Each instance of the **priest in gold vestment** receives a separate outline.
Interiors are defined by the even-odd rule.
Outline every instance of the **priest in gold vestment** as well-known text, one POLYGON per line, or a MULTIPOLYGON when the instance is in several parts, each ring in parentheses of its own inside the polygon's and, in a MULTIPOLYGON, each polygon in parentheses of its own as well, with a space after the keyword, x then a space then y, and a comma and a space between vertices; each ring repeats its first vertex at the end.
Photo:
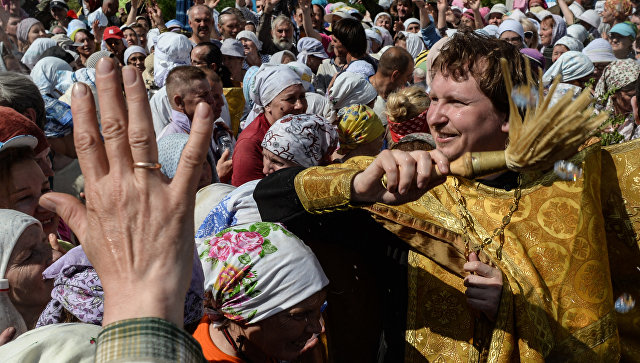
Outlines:
MULTIPOLYGON (((502 42, 471 34, 459 34, 452 39, 435 62, 428 122, 438 149, 432 153, 385 151, 376 158, 355 158, 343 164, 284 172, 264 179, 258 186, 254 195, 264 220, 275 199, 287 191, 296 193, 293 204, 311 214, 330 214, 342 210, 365 209, 376 223, 408 245, 406 277, 406 313, 404 362, 445 362, 640 361, 640 309, 636 308, 625 314, 616 312, 613 301, 624 293, 640 297, 640 253, 637 231, 640 226, 640 143, 632 142, 605 149, 595 145, 576 154, 570 161, 582 168, 583 174, 574 181, 563 181, 551 171, 517 173, 507 172, 493 178, 475 181, 453 176, 439 177, 432 170, 432 163, 446 175, 448 162, 469 151, 503 150, 508 133, 508 109, 498 61, 500 57, 513 60, 511 77, 517 82, 524 81, 523 63, 516 50, 502 42), (468 275, 470 264, 500 272, 502 281, 497 303, 476 300, 478 290, 496 288, 487 283, 476 283, 483 274, 468 275), (288 179, 292 182, 280 184, 283 190, 280 194, 268 190, 270 181, 288 179), (470 251, 477 251, 480 262, 466 262, 470 251), (379 183, 384 174, 387 185, 379 183)), ((329 318, 328 336, 346 322, 331 323, 329 318)), ((335 353, 333 361, 343 361, 340 356, 344 351, 335 353)))

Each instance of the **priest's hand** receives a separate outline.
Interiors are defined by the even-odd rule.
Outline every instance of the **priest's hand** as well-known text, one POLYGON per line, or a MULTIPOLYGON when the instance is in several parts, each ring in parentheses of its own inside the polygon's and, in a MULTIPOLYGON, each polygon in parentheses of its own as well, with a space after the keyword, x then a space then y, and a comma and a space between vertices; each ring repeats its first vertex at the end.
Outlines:
POLYGON ((406 152, 398 150, 385 150, 378 155, 368 168, 354 177, 352 187, 351 202, 358 203, 382 203, 392 205, 398 205, 416 200, 428 190, 445 181, 449 168, 448 159, 438 150, 428 151, 416 151, 406 152), (386 175, 386 186, 381 182, 386 175))
POLYGON ((491 321, 495 321, 498 311, 501 297, 503 282, 502 272, 498 269, 480 261, 475 253, 471 252, 469 256, 469 261, 463 266, 464 270, 470 273, 474 273, 467 276, 464 280, 464 284, 467 288, 465 294, 467 298, 467 302, 472 308, 485 314, 491 321))

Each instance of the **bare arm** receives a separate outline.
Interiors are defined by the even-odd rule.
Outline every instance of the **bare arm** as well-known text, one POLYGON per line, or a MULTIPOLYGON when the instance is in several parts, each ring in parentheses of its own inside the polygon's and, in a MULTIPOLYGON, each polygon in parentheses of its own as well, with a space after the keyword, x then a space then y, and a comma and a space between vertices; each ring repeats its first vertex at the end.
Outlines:
POLYGON ((414 2, 419 9, 420 15, 420 25, 421 29, 423 29, 427 27, 431 22, 429 15, 427 10, 425 1, 421 0, 415 0, 414 2))
POLYGON ((258 38, 263 44, 263 52, 267 53, 275 47, 271 36, 272 18, 272 13, 279 0, 268 0, 264 5, 263 13, 260 19, 260 23, 258 27, 258 38))
POLYGON ((314 29, 312 24, 311 13, 312 6, 310 0, 299 0, 299 4, 302 10, 303 24, 304 29, 306 33, 307 37, 311 37, 316 39, 322 42, 322 38, 319 32, 314 29))
POLYGON ((131 8, 127 18, 126 23, 127 26, 131 24, 135 23, 137 14, 139 9, 141 5, 141 0, 131 0, 131 8))
POLYGON ((481 0, 470 0, 469 5, 472 10, 474 14, 474 20, 476 29, 482 29, 484 26, 484 24, 482 16, 479 11, 479 10, 481 6, 481 0))
POLYGON ((558 5, 560 8, 567 24, 568 25, 572 25, 574 22, 574 17, 573 13, 569 8, 565 1, 566 0, 558 0, 558 5))
MULTIPOLYGON (((445 28, 446 28, 446 13, 448 9, 448 4, 446 0, 437 0, 438 15, 437 26, 438 30, 445 28)), ((445 34, 441 34, 442 37, 446 36, 446 32, 445 34)))

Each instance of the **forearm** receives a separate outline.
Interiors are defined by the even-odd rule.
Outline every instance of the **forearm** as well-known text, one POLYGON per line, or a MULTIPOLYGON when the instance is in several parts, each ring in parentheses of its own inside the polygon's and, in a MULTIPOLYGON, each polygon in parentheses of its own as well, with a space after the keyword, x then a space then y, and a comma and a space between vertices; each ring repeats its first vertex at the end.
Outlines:
POLYGON ((420 10, 420 25, 421 29, 424 28, 426 28, 431 22, 430 18, 429 17, 428 12, 426 8, 422 7, 420 10))
POLYGON ((378 1, 368 0, 362 0, 362 4, 369 13, 371 18, 371 19, 375 19, 375 17, 378 13, 383 12, 384 12, 385 9, 380 6, 377 2, 378 1))
POLYGON ((126 24, 127 26, 136 22, 136 17, 138 12, 138 8, 136 6, 135 8, 132 6, 129 13, 127 17, 126 24))
POLYGON ((568 25, 572 25, 574 22, 574 17, 573 13, 569 8, 564 0, 557 1, 567 24, 568 25))
POLYGON ((475 9, 473 10, 474 14, 474 18, 476 29, 482 29, 484 26, 482 15, 480 14, 479 9, 475 9))
POLYGON ((438 12, 438 16, 437 25, 438 30, 445 28, 446 28, 446 10, 440 10, 439 8, 438 12))
POLYGON ((306 36, 309 37, 314 38, 320 41, 322 41, 322 37, 321 37, 320 33, 313 28, 312 21, 309 8, 305 9, 303 9, 303 26, 306 33, 306 36))
POLYGON ((272 14, 270 10, 268 13, 266 9, 260 18, 258 29, 258 38, 263 44, 263 52, 265 52, 265 49, 270 49, 274 46, 271 34, 271 22, 272 14))

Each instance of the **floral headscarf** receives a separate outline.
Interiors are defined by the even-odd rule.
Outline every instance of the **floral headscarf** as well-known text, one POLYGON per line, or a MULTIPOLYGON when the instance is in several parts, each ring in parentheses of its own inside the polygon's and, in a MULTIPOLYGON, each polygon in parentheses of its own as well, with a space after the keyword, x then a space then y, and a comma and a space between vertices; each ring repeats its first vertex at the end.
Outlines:
POLYGON ((294 162, 301 166, 308 167, 320 165, 324 161, 328 161, 330 156, 337 147, 338 137, 335 127, 319 116, 311 114, 303 114, 299 115, 288 115, 276 121, 267 132, 264 137, 261 146, 282 158, 286 160, 294 162))
MULTIPOLYGON (((635 82, 640 74, 640 64, 637 63, 635 59, 622 59, 611 62, 604 70, 602 75, 595 88, 595 95, 596 99, 601 99, 609 90, 618 90, 635 82)), ((606 110, 613 110, 613 105, 610 98, 609 98, 606 105, 606 110)))
POLYGON ((297 304, 324 288, 329 282, 313 252, 301 240, 278 224, 262 222, 240 225, 220 232, 212 237, 203 239, 201 243, 197 243, 205 275, 205 292, 211 292, 211 309, 205 309, 215 326, 227 319, 246 324, 256 323, 297 304))
POLYGON ((382 122, 372 109, 365 105, 353 105, 339 110, 338 115, 339 122, 338 125, 338 133, 340 142, 340 146, 337 152, 343 155, 354 149, 359 145, 369 143, 382 135, 386 131, 382 122))
POLYGON ((633 8, 633 3, 629 0, 607 0, 604 5, 605 9, 611 12, 616 15, 616 18, 625 18, 631 15, 633 8))
MULTIPOLYGON (((63 311, 68 311, 82 322, 99 325, 102 323, 104 308, 104 298, 101 282, 96 272, 81 246, 72 249, 46 269, 43 273, 44 279, 54 279, 54 287, 51 293, 52 298, 39 317, 36 327, 54 324, 62 323, 63 311)), ((186 296, 184 307, 184 323, 187 324, 199 321, 203 315, 203 274, 198 255, 194 250, 194 264, 192 270, 192 280, 186 296)))

